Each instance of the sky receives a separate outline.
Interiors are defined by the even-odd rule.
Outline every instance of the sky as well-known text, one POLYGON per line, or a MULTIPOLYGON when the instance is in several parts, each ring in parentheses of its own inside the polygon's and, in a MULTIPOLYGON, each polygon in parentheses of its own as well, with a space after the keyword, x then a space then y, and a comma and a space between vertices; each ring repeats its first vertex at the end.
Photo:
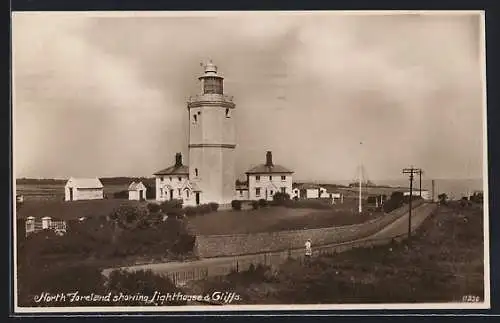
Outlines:
POLYGON ((481 34, 482 17, 477 13, 443 13, 369 14, 329 12, 197 13, 114 14, 73 12, 69 13, 14 13, 12 21, 13 107, 15 176, 42 178, 148 176, 173 164, 175 153, 180 152, 188 159, 188 114, 185 98, 200 93, 198 78, 203 71, 200 62, 211 59, 225 78, 225 93, 234 96, 237 140, 236 157, 237 176, 265 160, 266 150, 272 150, 274 162, 295 171, 294 178, 302 180, 329 181, 354 179, 361 161, 370 180, 399 179, 403 168, 412 165, 423 169, 428 178, 481 178, 483 171, 483 98, 481 34))

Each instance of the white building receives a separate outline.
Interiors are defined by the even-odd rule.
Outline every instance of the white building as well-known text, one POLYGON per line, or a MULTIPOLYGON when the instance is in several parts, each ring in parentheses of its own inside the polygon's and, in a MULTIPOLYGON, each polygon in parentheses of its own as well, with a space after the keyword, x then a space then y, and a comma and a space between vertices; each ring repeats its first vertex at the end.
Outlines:
MULTIPOLYGON (((422 198, 425 200, 431 200, 432 198, 431 193, 427 190, 422 190, 421 193, 422 198)), ((420 196, 420 191, 418 188, 414 190, 412 190, 412 195, 415 196, 420 196)), ((410 192, 408 191, 403 192, 404 196, 409 196, 410 194, 410 192)))
POLYGON ((235 105, 230 97, 224 95, 223 86, 223 77, 217 73, 217 67, 211 63, 206 64, 204 74, 199 79, 201 83, 201 94, 189 99, 187 106, 189 114, 189 166, 183 166, 180 154, 176 158, 176 165, 155 173, 156 179, 156 199, 160 201, 175 199, 184 199, 184 205, 195 205, 213 202, 221 204, 230 204, 235 194, 235 152, 236 142, 234 122, 234 115, 235 105), (178 157, 181 160, 178 164, 178 157))
POLYGON ((182 157, 181 153, 177 153, 174 165, 165 169, 155 173, 156 201, 162 201, 180 199, 184 201, 184 205, 195 205, 200 204, 199 194, 197 194, 200 190, 189 181, 189 170, 187 166, 183 165, 182 157))
POLYGON ((65 201, 88 200, 104 199, 103 186, 101 182, 98 178, 75 178, 71 177, 67 182, 65 186, 65 201))
POLYGON ((262 199, 269 200, 273 200, 273 195, 277 192, 288 193, 291 197, 292 193, 292 176, 293 172, 282 166, 273 164, 272 157, 272 152, 268 151, 266 155, 266 163, 254 167, 246 172, 248 181, 248 190, 249 200, 257 200, 262 199))
POLYGON ((145 200, 146 198, 146 189, 145 185, 141 182, 138 183, 132 182, 129 186, 128 188, 129 200, 145 200))
POLYGON ((236 193, 234 199, 237 200, 249 200, 249 192, 248 185, 246 184, 242 184, 240 185, 236 185, 236 193))

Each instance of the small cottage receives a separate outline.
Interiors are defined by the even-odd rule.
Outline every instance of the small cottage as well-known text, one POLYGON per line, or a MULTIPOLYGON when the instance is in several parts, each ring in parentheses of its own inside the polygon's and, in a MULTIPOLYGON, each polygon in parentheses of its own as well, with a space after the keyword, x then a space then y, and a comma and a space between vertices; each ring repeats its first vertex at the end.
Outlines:
POLYGON ((98 178, 75 178, 71 177, 68 181, 65 186, 65 201, 89 200, 104 199, 103 186, 101 182, 98 178))
POLYGON ((145 185, 141 182, 136 183, 132 182, 129 186, 128 190, 129 200, 137 200, 141 201, 146 199, 146 189, 145 185))

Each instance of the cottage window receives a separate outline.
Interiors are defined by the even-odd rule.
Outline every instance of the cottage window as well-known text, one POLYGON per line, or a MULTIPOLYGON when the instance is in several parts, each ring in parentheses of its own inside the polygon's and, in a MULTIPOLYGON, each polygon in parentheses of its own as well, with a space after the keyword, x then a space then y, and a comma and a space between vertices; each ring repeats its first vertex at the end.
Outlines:
POLYGON ((261 188, 260 190, 260 188, 256 188, 255 191, 257 197, 261 196, 260 195, 261 188))
POLYGON ((163 197, 163 190, 164 189, 160 188, 160 197, 163 197))
POLYGON ((272 180, 272 176, 269 176, 269 180, 271 181, 272 180))
POLYGON ((281 176, 281 180, 284 181, 286 180, 286 176, 281 176))
POLYGON ((257 176, 255 177, 256 181, 260 181, 260 176, 257 176))
POLYGON ((178 177, 178 180, 179 182, 183 180, 182 179, 181 177, 178 177))
POLYGON ((226 118, 230 118, 230 109, 228 108, 226 108, 225 113, 226 118))

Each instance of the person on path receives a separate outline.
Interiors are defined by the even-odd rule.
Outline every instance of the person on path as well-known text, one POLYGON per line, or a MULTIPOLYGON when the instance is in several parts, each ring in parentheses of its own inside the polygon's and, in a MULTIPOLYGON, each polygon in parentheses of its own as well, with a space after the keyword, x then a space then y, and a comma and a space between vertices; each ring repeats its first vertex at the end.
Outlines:
POLYGON ((312 256, 311 240, 309 239, 308 239, 305 244, 305 260, 307 264, 309 264, 311 256, 312 256))

